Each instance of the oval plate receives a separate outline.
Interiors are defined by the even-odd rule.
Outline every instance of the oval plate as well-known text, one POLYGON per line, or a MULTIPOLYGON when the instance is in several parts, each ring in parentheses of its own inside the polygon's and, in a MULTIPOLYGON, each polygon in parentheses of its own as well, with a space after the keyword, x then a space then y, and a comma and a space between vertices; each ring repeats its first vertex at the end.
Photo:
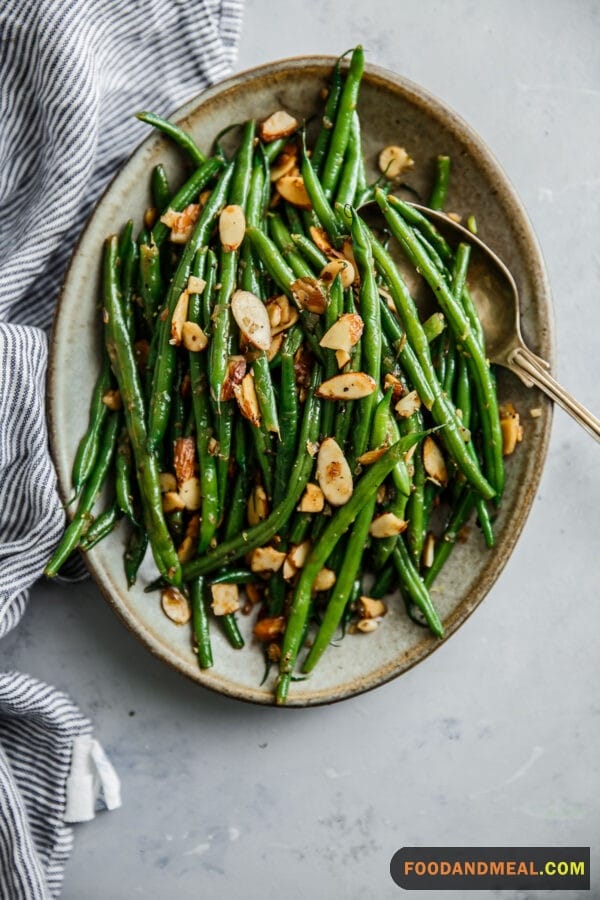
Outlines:
MULTIPOLYGON (((427 198, 437 153, 449 153, 453 166, 448 208, 464 215, 474 213, 481 237, 501 256, 515 276, 521 294, 523 334, 534 351, 553 364, 553 318, 550 291, 541 253, 525 211, 499 165, 477 135, 447 107, 419 87, 390 72, 367 65, 359 105, 369 177, 376 177, 377 152, 388 144, 403 144, 417 162, 407 181, 422 197, 427 198)), ((144 209, 150 205, 149 183, 152 167, 162 161, 174 185, 183 178, 182 153, 154 132, 135 152, 113 180, 93 212, 75 250, 63 286, 53 328, 48 388, 51 445, 63 498, 69 496, 72 461, 88 415, 89 399, 99 366, 99 272, 103 240, 132 216, 140 227, 144 209)), ((449 637, 481 602, 503 568, 519 536, 536 493, 548 445, 552 407, 541 395, 522 386, 511 374, 500 371, 498 381, 500 400, 512 400, 525 424, 525 438, 508 462, 505 496, 495 524, 497 547, 487 552, 478 528, 473 527, 467 544, 458 545, 431 592, 449 637), (527 414, 532 407, 541 407, 542 415, 535 420, 527 414)), ((190 627, 176 627, 162 614, 158 594, 143 594, 143 585, 156 574, 149 562, 145 563, 137 585, 128 591, 123 570, 124 529, 118 529, 86 556, 87 566, 106 599, 131 631, 159 658, 203 686, 232 697, 263 704, 272 702, 272 677, 261 686, 264 670, 262 655, 252 641, 250 617, 240 617, 240 625, 248 638, 245 650, 232 650, 216 627, 212 627, 215 667, 204 672, 199 669, 191 644, 190 627)), ((190 101, 172 116, 191 132, 203 150, 208 150, 214 137, 230 123, 265 117, 275 109, 284 107, 302 119, 314 116, 320 104, 319 93, 328 81, 335 57, 301 57, 272 63, 233 77, 190 101)), ((407 618, 399 598, 391 606, 382 626, 373 635, 350 635, 327 652, 310 679, 293 684, 288 703, 291 707, 322 704, 353 696, 393 679, 430 654, 441 643, 407 618)))

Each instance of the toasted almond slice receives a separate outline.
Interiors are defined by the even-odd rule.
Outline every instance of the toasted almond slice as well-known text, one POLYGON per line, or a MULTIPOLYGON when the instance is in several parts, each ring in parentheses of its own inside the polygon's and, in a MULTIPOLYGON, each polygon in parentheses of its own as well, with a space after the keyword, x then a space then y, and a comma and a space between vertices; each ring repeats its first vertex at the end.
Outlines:
POLYGON ((393 536, 401 533, 406 530, 408 524, 405 520, 401 519, 391 512, 387 512, 380 515, 373 519, 370 526, 369 531, 372 537, 379 539, 393 536))
POLYGON ((184 244, 188 241, 196 222, 199 217, 201 208, 199 204, 191 203, 184 210, 178 213, 169 209, 166 214, 161 217, 161 221, 166 224, 171 228, 170 240, 174 243, 184 244))
POLYGON ((324 496, 319 486, 313 483, 308 483, 297 510, 301 512, 313 513, 322 512, 324 505, 324 496))
POLYGON ((530 408, 529 413, 532 418, 537 418, 541 417, 542 413, 542 411, 541 407, 530 408))
POLYGON ((282 320, 282 306, 277 302, 278 298, 277 298, 266 305, 267 311, 271 328, 272 329, 280 324, 282 320))
POLYGON ((445 460, 439 446, 429 434, 423 442, 423 465, 428 476, 437 484, 442 486, 446 486, 448 479, 448 472, 445 460))
POLYGON ((262 642, 270 642, 276 640, 280 635, 284 633, 286 626, 286 620, 284 616, 271 617, 265 618, 258 620, 253 629, 253 633, 256 638, 262 642))
POLYGON ((379 156, 378 162, 380 170, 385 176, 391 180, 398 178, 404 172, 408 169, 413 167, 414 162, 404 148, 396 145, 391 145, 384 148, 381 152, 379 156))
POLYGON ((462 216, 459 214, 455 212, 447 212, 446 214, 448 218, 449 219, 454 222, 458 224, 462 223, 462 216))
POLYGON ((343 288, 350 288, 355 279, 355 273, 354 268, 350 262, 346 259, 341 259, 337 258, 332 260, 324 266, 320 274, 320 279, 326 284, 331 284, 339 274, 341 282, 343 288))
POLYGON ((159 210, 155 207, 147 207, 144 213, 144 223, 145 227, 151 230, 154 226, 158 217, 159 210))
POLYGON ((198 541, 199 527, 199 515, 196 514, 191 516, 187 526, 185 536, 181 544, 178 549, 177 554, 180 562, 186 562, 191 560, 195 556, 198 541))
POLYGON ((364 466, 372 464, 382 457, 389 447, 385 445, 375 449, 367 451, 357 458, 357 462, 364 466))
POLYGON ((353 244, 351 238, 345 238, 342 243, 342 254, 344 258, 351 264, 354 270, 355 274, 355 280, 358 281, 358 269, 355 258, 353 244))
POLYGON ((260 124, 258 129, 260 138, 263 142, 270 142, 289 136, 297 130, 299 126, 299 121, 284 110, 277 110, 264 120, 260 124))
POLYGON ((335 256, 337 252, 331 243, 324 229, 318 226, 311 226, 309 229, 310 236, 313 242, 321 252, 328 256, 335 256))
POLYGON ((422 554, 422 566, 429 569, 433 565, 435 552, 435 538, 433 533, 429 531, 425 539, 422 554))
POLYGON ((337 320, 326 332, 320 341, 320 346, 334 350, 342 350, 348 352, 360 339, 362 335, 364 326, 362 318, 357 314, 350 313, 341 315, 337 320))
POLYGON ((241 414, 257 427, 261 425, 261 416, 256 393, 253 374, 250 372, 244 376, 240 385, 234 385, 233 389, 241 414))
POLYGON ((297 166, 298 152, 297 145, 293 142, 286 144, 282 151, 276 159, 270 169, 270 181, 275 182, 288 173, 297 166))
POLYGON ((294 546, 288 553, 285 559, 283 570, 283 576, 285 580, 289 580, 294 577, 298 570, 303 567, 310 552, 311 546, 310 540, 306 540, 294 546))
POLYGON ((190 511, 197 511, 201 505, 201 484, 200 479, 196 476, 192 476, 184 481, 179 488, 179 495, 183 501, 186 509, 190 511))
POLYGON ((317 592, 330 590, 336 582, 336 573, 332 570, 325 567, 318 572, 312 586, 312 591, 317 592))
POLYGON ((281 321, 279 325, 271 329, 272 336, 280 335, 282 331, 286 331, 299 320, 299 311, 294 307, 290 307, 289 314, 286 321, 281 321))
POLYGON ((421 401, 417 391, 413 390, 408 393, 397 402, 395 406, 396 413, 402 418, 408 418, 416 412, 421 407, 421 401))
POLYGON ((195 472, 196 452, 196 443, 194 437, 180 437, 175 441, 173 453, 174 454, 173 463, 178 486, 180 487, 182 483, 193 476, 195 472))
POLYGON ((191 294, 202 294, 206 285, 206 281, 202 278, 196 276, 190 275, 188 281, 186 290, 191 294))
POLYGON ((306 445, 306 449, 311 458, 314 458, 318 451, 319 447, 318 443, 307 441, 306 445))
POLYGON ((196 322, 187 321, 183 323, 182 332, 182 342, 185 348, 191 352, 199 352, 206 348, 208 344, 208 338, 200 326, 196 322))
POLYGON ((247 503, 247 515, 248 523, 252 526, 256 525, 267 518, 269 513, 269 508, 267 495, 262 485, 256 485, 250 494, 247 503))
POLYGON ((169 513, 179 511, 185 509, 185 504, 178 492, 168 491, 162 494, 162 505, 164 513, 169 513))
POLYGON ((312 277, 303 277, 298 279, 291 284, 291 289, 294 299, 299 307, 313 313, 320 314, 324 313, 327 307, 327 296, 321 285, 317 279, 312 277))
POLYGON ((252 572, 277 572, 283 564, 286 558, 286 553, 278 550, 270 546, 255 548, 250 555, 250 567, 252 572))
POLYGON ((310 210, 312 205, 301 175, 288 174, 280 178, 276 183, 278 193, 287 201, 293 205, 306 210, 310 210))
POLYGON ((236 290, 231 299, 231 310, 236 323, 247 340, 260 350, 268 351, 272 338, 268 312, 263 302, 255 295, 248 291, 236 290))
POLYGON ((236 385, 240 385, 246 373, 247 365, 245 357, 240 355, 230 356, 227 365, 227 374, 222 386, 221 395, 221 400, 231 400, 234 396, 234 390, 236 385))
POLYGON ((183 327, 188 317, 189 295, 186 289, 180 295, 172 315, 171 324, 171 338, 169 343, 178 346, 182 343, 183 331, 183 327))
POLYGON ((268 362, 271 362, 279 352, 281 348, 283 341, 283 333, 278 333, 280 334, 275 335, 267 352, 267 358, 268 362))
POLYGON ((341 448, 333 438, 328 437, 321 443, 317 459, 316 475, 323 494, 329 503, 334 506, 342 506, 349 500, 353 492, 353 482, 350 468, 341 448))
POLYGON ((404 390, 402 383, 397 377, 390 373, 386 373, 384 380, 384 391, 392 390, 392 400, 397 402, 402 397, 404 390))
POLYGON ((351 358, 350 354, 344 350, 336 350, 335 355, 337 364, 340 369, 349 363, 351 358))
POLYGON ((116 389, 110 389, 103 394, 102 399, 103 404, 111 411, 117 411, 121 409, 122 405, 122 401, 120 391, 116 389))
POLYGON ((381 600, 362 595, 359 600, 359 611, 363 619, 373 619, 380 618, 387 613, 387 608, 384 602, 381 600))
POLYGON ((246 226, 244 211, 239 205, 229 205, 224 207, 219 216, 219 234, 221 245, 226 252, 230 252, 239 248, 244 238, 246 226))
POLYGON ((159 474, 159 481, 160 489, 162 493, 173 492, 177 492, 177 481, 175 475, 169 472, 164 472, 159 474))
POLYGON ((162 591, 161 596, 161 606, 165 614, 170 620, 176 624, 181 625, 187 624, 191 618, 191 611, 189 603, 185 595, 175 587, 170 587, 162 591))
POLYGON ((500 408, 500 421, 503 443, 503 454, 508 455, 512 454, 516 448, 516 444, 522 440, 523 436, 523 430, 520 424, 520 416, 511 402, 503 404, 500 408))
POLYGON ((360 619, 356 624, 356 629, 362 633, 370 633, 376 630, 380 622, 376 619, 360 619))
POLYGON ((316 392, 317 396, 322 398, 336 400, 350 400, 359 399, 368 396, 376 390, 377 385, 373 378, 365 373, 361 372, 345 372, 337 375, 321 383, 316 392))
POLYGON ((211 589, 212 598, 211 607, 216 616, 230 615, 239 609, 239 595, 238 586, 234 584, 212 584, 211 589))

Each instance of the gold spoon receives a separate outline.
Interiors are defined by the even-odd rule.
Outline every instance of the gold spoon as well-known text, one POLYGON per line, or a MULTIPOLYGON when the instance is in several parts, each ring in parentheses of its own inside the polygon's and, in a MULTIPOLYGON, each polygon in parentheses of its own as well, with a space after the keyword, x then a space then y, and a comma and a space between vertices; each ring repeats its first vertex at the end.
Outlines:
POLYGON ((505 367, 515 374, 528 387, 536 386, 559 405, 600 442, 600 420, 582 405, 552 377, 548 362, 535 354, 524 343, 520 327, 520 305, 518 289, 511 273, 505 264, 488 246, 469 230, 452 220, 445 214, 411 202, 412 206, 433 222, 444 237, 452 242, 458 240, 470 244, 472 251, 472 260, 482 274, 473 285, 470 281, 470 291, 479 314, 484 332, 487 355, 491 362, 505 367))

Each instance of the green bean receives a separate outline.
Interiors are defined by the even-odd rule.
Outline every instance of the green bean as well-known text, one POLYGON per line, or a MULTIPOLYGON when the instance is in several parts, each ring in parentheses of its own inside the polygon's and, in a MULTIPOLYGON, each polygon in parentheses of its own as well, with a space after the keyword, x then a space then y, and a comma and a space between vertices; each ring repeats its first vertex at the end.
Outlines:
MULTIPOLYGON (((171 199, 166 207, 161 210, 161 216, 169 210, 179 212, 196 199, 200 193, 224 165, 223 159, 218 157, 212 157, 197 169, 181 187, 171 199)), ((159 219, 152 229, 151 236, 153 242, 160 247, 168 236, 171 228, 159 219)))
POLYGON ((125 418, 134 456, 139 490, 146 527, 155 560, 162 575, 168 581, 180 584, 180 564, 162 513, 162 501, 156 459, 147 449, 148 439, 145 421, 143 395, 133 349, 122 312, 116 278, 116 237, 112 236, 106 240, 103 276, 103 296, 106 346, 120 391, 125 418))
POLYGON ((320 423, 320 402, 314 393, 321 379, 321 368, 315 364, 311 377, 311 384, 305 403, 298 443, 297 455, 289 477, 289 490, 282 502, 274 508, 268 518, 232 539, 224 542, 211 552, 199 559, 191 561, 184 566, 184 576, 187 580, 198 575, 210 572, 244 555, 254 549, 267 543, 278 531, 282 524, 288 520, 304 491, 314 464, 307 445, 315 442, 318 438, 320 423))
POLYGON ((317 271, 320 272, 325 265, 329 262, 328 258, 324 255, 304 233, 291 233, 291 239, 298 248, 310 266, 317 271))
POLYGON ((375 599, 379 599, 389 594, 393 590, 395 578, 395 567, 390 560, 377 574, 375 580, 368 593, 368 596, 375 599))
POLYGON ((435 339, 441 335, 446 327, 446 321, 444 315, 441 313, 437 312, 429 316, 428 319, 423 322, 423 330, 429 344, 431 344, 435 339))
POLYGON ((436 160, 436 167, 434 184, 429 202, 429 207, 433 210, 444 210, 449 184, 451 160, 449 156, 443 155, 439 155, 436 160))
POLYGON ((221 572, 211 575, 210 584, 248 584, 260 582, 260 577, 248 569, 240 566, 222 570, 221 572))
POLYGON ((137 574, 146 553, 148 542, 148 535, 146 530, 143 526, 135 525, 132 529, 129 537, 124 556, 124 565, 128 586, 130 587, 134 585, 137 579, 137 574))
POLYGON ((312 160, 316 172, 320 174, 325 160, 333 129, 337 110, 342 91, 343 82, 341 71, 341 62, 346 54, 344 54, 337 59, 333 69, 329 91, 326 101, 320 129, 313 149, 312 160))
POLYGON ((111 375, 110 362, 104 347, 102 353, 102 365, 93 390, 90 406, 89 422, 87 431, 79 443, 72 470, 72 481, 75 493, 73 500, 79 495, 83 486, 93 470, 97 457, 102 429, 108 413, 108 408, 104 402, 104 397, 111 386, 111 375))
POLYGON ((160 253, 158 245, 152 241, 151 235, 146 242, 140 241, 139 252, 140 292, 142 299, 144 315, 149 326, 153 327, 163 293, 163 284, 160 260, 160 253))
POLYGON ((432 566, 428 569, 424 577, 424 582, 427 587, 431 586, 453 549, 459 532, 465 525, 474 506, 475 496, 472 491, 466 490, 461 495, 460 499, 455 508, 442 540, 437 545, 432 566))
MULTIPOLYGON (((114 453, 118 433, 120 418, 118 414, 112 412, 108 417, 103 431, 96 461, 93 469, 83 489, 76 513, 65 531, 61 540, 44 570, 44 574, 48 577, 54 577, 78 544, 80 539, 90 522, 91 510, 108 472, 114 453)), ((116 237, 114 247, 116 261, 116 237)))
POLYGON ((209 623, 204 594, 204 579, 201 575, 187 583, 191 603, 193 630, 196 644, 196 648, 200 669, 206 669, 213 666, 213 658, 210 638, 209 623))
POLYGON ((280 383, 281 439, 278 445, 275 463, 273 502, 274 506, 278 506, 283 499, 288 489, 288 481, 296 450, 298 422, 299 418, 298 399, 295 376, 294 358, 302 339, 302 332, 297 324, 289 330, 284 341, 282 350, 281 379, 280 383))
MULTIPOLYGON (((425 517, 425 504, 424 491, 426 476, 423 460, 422 447, 417 447, 412 459, 414 468, 413 483, 413 490, 408 501, 407 514, 408 524, 406 532, 406 538, 414 562, 418 566, 420 561, 424 543, 426 530, 425 517)), ((409 430, 422 431, 423 421, 421 413, 419 411, 406 422, 409 430)))
POLYGON ((352 122, 344 164, 336 196, 336 203, 344 205, 353 203, 357 191, 359 175, 362 159, 360 124, 358 115, 355 110, 352 116, 352 122))
POLYGON ((340 225, 322 184, 319 180, 307 154, 305 144, 303 139, 303 146, 301 172, 305 187, 315 214, 320 224, 325 230, 335 244, 339 243, 341 236, 340 225))
POLYGON ((325 195, 328 199, 333 196, 341 171, 351 130, 353 115, 357 105, 358 97, 364 66, 364 54, 361 46, 357 46, 353 51, 349 68, 341 95, 336 115, 335 122, 321 178, 325 195))
POLYGON ((273 241, 290 267, 294 274, 295 278, 313 277, 314 273, 312 269, 305 261, 301 255, 297 250, 289 232, 280 216, 275 213, 270 215, 268 220, 269 224, 269 231, 273 241))
POLYGON ((148 419, 148 449, 153 451, 162 440, 168 423, 171 398, 170 394, 175 367, 176 349, 171 343, 171 319, 180 296, 187 284, 193 260, 198 249, 204 245, 227 194, 228 185, 233 173, 233 165, 229 164, 222 174, 218 184, 213 191, 200 217, 186 246, 176 271, 171 281, 167 294, 163 312, 159 317, 160 334, 158 339, 156 364, 154 369, 148 419))
POLYGON ((79 543, 80 550, 87 552, 114 530, 122 518, 122 512, 114 502, 99 516, 95 519, 82 536, 79 543))
POLYGON ((282 151, 288 139, 282 138, 270 142, 266 144, 260 144, 261 148, 267 162, 271 164, 282 151))
POLYGON ((436 637, 442 638, 444 634, 444 628, 428 593, 427 586, 414 566, 401 536, 391 556, 403 587, 409 597, 421 611, 425 617, 429 627, 436 637))
POLYGON ((389 203, 395 210, 400 213, 406 222, 418 228, 422 234, 436 250, 440 257, 447 264, 451 264, 453 257, 453 253, 449 245, 434 225, 425 216, 425 215, 408 203, 395 196, 390 194, 387 199, 389 203))
POLYGON ((144 111, 136 113, 136 118, 157 129, 169 137, 183 149, 187 152, 192 161, 199 167, 206 162, 206 156, 197 146, 192 137, 179 126, 166 120, 159 116, 151 112, 144 111))
POLYGON ((166 209, 172 194, 169 184, 168 178, 163 164, 157 164, 152 171, 151 180, 151 191, 155 207, 161 211, 166 209))
POLYGON ((236 618, 233 614, 226 615, 217 617, 218 621, 230 644, 235 649, 242 649, 245 643, 242 635, 239 629, 236 618))
POLYGON ((492 494, 481 484, 481 489, 474 485, 485 499, 495 495, 501 496, 504 484, 504 468, 502 456, 502 439, 499 421, 498 404, 485 353, 473 332, 461 305, 456 302, 452 292, 415 239, 411 230, 400 216, 395 213, 385 198, 378 194, 376 199, 393 233, 407 253, 413 264, 417 266, 435 294, 462 351, 466 356, 470 374, 475 386, 481 418, 484 444, 491 454, 490 467, 487 473, 492 489, 492 494))
POLYGON ((299 651, 310 607, 313 582, 338 541, 354 521, 359 513, 372 498, 377 489, 414 441, 415 436, 409 435, 390 447, 357 481, 352 496, 344 506, 339 507, 332 517, 319 541, 314 545, 301 573, 294 595, 282 644, 279 678, 276 691, 277 703, 282 704, 286 700, 292 671, 299 651))
POLYGON ((122 428, 118 439, 115 470, 115 488, 117 508, 134 524, 137 522, 133 505, 132 460, 131 446, 126 428, 122 428))
POLYGON ((272 383, 268 361, 264 351, 252 364, 252 371, 254 375, 254 384, 263 424, 267 431, 275 433, 280 438, 280 430, 277 411, 277 406, 274 388, 272 383))

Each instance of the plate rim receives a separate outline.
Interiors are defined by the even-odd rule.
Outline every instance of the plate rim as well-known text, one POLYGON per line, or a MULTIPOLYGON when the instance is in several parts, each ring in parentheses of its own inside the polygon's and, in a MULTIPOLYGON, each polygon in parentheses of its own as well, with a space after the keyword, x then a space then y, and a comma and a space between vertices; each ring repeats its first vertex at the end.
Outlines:
MULTIPOLYGON (((543 423, 538 446, 538 463, 534 475, 520 495, 510 521, 511 525, 496 553, 490 555, 477 583, 463 597, 445 623, 445 638, 440 640, 431 635, 402 656, 402 661, 383 664, 366 676, 356 676, 343 683, 344 689, 329 688, 314 691, 309 695, 291 694, 285 708, 296 709, 333 704, 367 692, 398 678, 441 647, 470 617, 487 596, 503 570, 514 549, 533 506, 547 458, 552 428, 554 405, 550 402, 544 405, 543 423)), ((523 238, 534 251, 528 260, 537 299, 546 314, 546 333, 539 337, 546 345, 542 352, 554 372, 556 359, 555 315, 549 277, 540 245, 524 205, 503 168, 483 139, 451 106, 415 82, 391 70, 372 63, 365 63, 365 79, 390 89, 434 116, 478 158, 479 163, 489 178, 500 182, 499 194, 516 211, 523 238)), ((94 550, 80 554, 88 571, 107 603, 130 632, 159 660, 198 685, 226 697, 261 706, 274 706, 272 695, 232 683, 226 675, 219 683, 204 671, 186 663, 171 650, 158 642, 150 631, 120 602, 118 586, 112 584, 109 573, 96 560, 94 550)), ((59 391, 56 384, 60 346, 57 340, 58 323, 69 286, 69 277, 83 240, 91 226, 97 210, 110 193, 115 183, 145 148, 167 139, 153 131, 138 144, 118 168, 94 204, 74 245, 59 289, 50 332, 46 392, 46 410, 50 451, 57 474, 57 487, 64 504, 70 493, 70 485, 62 483, 59 456, 60 431, 52 398, 59 391)), ((180 123, 203 106, 226 95, 248 81, 300 68, 319 68, 325 77, 338 58, 334 55, 297 55, 258 65, 234 74, 190 98, 175 110, 168 118, 180 123)), ((73 516, 69 508, 66 516, 73 516)))

